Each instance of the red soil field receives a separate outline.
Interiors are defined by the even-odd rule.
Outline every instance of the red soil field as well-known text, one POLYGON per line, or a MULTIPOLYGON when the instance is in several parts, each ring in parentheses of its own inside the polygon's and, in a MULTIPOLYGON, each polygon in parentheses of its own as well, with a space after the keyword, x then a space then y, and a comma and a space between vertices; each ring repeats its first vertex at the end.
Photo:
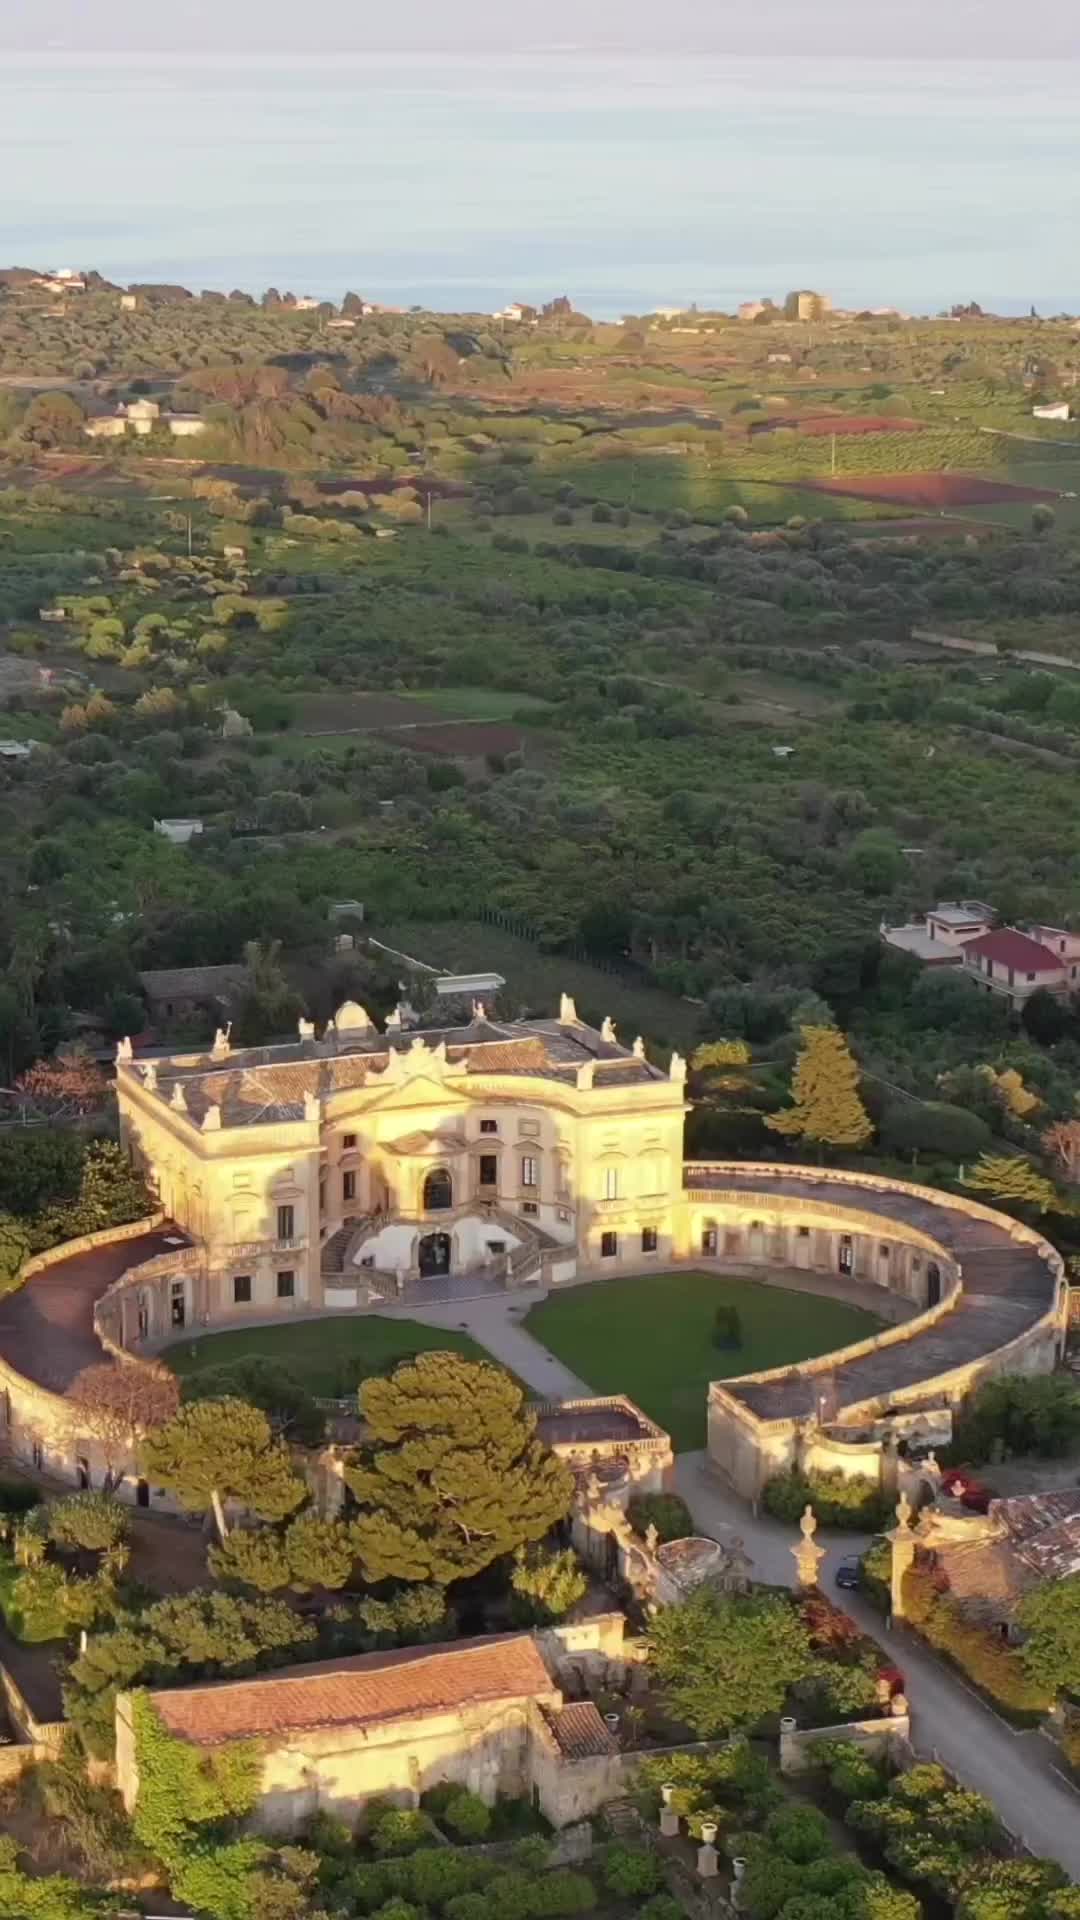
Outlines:
POLYGON ((752 436, 769 433, 781 429, 793 430, 806 437, 822 437, 835 434, 839 437, 856 436, 874 433, 917 433, 925 430, 925 423, 915 419, 865 415, 792 415, 778 417, 754 425, 750 430, 752 436))
POLYGON ((801 479, 798 484, 801 489, 924 509, 996 504, 1049 502, 1059 498, 1057 491, 988 480, 977 475, 929 472, 921 474, 848 476, 843 478, 801 479))

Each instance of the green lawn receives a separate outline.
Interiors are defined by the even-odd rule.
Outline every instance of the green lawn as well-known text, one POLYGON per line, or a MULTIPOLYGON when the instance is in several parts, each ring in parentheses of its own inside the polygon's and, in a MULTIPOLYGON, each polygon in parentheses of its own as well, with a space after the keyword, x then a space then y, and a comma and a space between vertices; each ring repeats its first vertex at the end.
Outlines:
POLYGON ((391 1365, 420 1351, 453 1350, 478 1360, 489 1356, 467 1335, 403 1319, 341 1314, 332 1318, 259 1328, 231 1330, 182 1343, 168 1350, 167 1362, 181 1378, 228 1361, 257 1355, 276 1361, 316 1397, 343 1398, 352 1395, 363 1378, 386 1371, 391 1365))
POLYGON ((548 1299, 527 1315, 526 1328, 598 1393, 626 1393, 671 1434, 676 1451, 702 1448, 706 1437, 706 1392, 709 1381, 795 1362, 830 1351, 874 1334, 882 1324, 876 1317, 842 1303, 806 1294, 785 1291, 748 1280, 691 1271, 624 1278, 578 1287, 548 1299), (716 1309, 720 1304, 736 1306, 742 1323, 742 1347, 720 1352, 711 1343, 716 1309))

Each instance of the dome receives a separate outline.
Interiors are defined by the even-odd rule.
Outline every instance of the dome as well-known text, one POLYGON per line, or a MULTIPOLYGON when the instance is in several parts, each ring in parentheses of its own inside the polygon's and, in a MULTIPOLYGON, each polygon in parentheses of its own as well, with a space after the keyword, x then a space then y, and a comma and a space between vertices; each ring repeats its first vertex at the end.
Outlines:
POLYGON ((337 1010, 335 1017, 335 1027, 339 1033, 347 1031, 363 1031, 371 1028, 372 1023, 365 1009, 355 1001, 347 1000, 337 1010))

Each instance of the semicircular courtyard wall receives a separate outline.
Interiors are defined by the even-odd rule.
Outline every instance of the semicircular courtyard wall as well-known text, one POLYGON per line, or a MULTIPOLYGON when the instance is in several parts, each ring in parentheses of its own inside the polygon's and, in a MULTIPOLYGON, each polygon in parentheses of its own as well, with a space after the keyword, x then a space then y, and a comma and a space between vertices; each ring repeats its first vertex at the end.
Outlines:
POLYGON ((881 1479, 888 1460, 887 1435, 921 1424, 917 1416, 953 1408, 985 1378, 1007 1371, 1050 1371, 1063 1352, 1069 1300, 1063 1264, 1055 1249, 1033 1229, 970 1198, 868 1174, 738 1162, 688 1165, 681 1258, 713 1257, 739 1267, 844 1277, 864 1286, 864 1304, 873 1310, 875 1292, 899 1297, 916 1314, 868 1339, 803 1363, 712 1383, 708 1403, 709 1467, 752 1502, 772 1475, 789 1468, 827 1468, 881 1479))

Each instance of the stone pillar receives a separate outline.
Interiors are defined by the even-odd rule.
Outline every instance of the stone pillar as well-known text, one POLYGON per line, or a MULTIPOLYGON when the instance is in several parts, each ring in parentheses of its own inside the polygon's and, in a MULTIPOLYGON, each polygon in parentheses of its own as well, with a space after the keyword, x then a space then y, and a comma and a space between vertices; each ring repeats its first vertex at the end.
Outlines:
POLYGON ((659 1818, 660 1832, 663 1838, 669 1839, 678 1837, 680 1826, 679 1814, 672 1807, 671 1802, 675 1789, 674 1785, 668 1784, 661 1787, 662 1805, 659 1818))
POLYGON ((897 1525, 887 1536, 892 1549, 891 1556, 890 1606, 893 1620, 902 1620, 904 1616, 903 1582, 913 1563, 917 1541, 911 1526, 912 1510, 906 1494, 902 1493, 896 1509, 897 1525))
POLYGON ((796 1562, 798 1588, 802 1590, 812 1589, 818 1587, 820 1566, 825 1554, 825 1549, 817 1545, 814 1539, 818 1524, 811 1505, 807 1504, 800 1522, 801 1538, 791 1550, 796 1562))
POLYGON ((703 1879, 717 1878, 719 1865, 715 1841, 718 1829, 714 1821, 705 1821, 702 1826, 702 1842, 697 1853, 697 1874, 703 1879))

